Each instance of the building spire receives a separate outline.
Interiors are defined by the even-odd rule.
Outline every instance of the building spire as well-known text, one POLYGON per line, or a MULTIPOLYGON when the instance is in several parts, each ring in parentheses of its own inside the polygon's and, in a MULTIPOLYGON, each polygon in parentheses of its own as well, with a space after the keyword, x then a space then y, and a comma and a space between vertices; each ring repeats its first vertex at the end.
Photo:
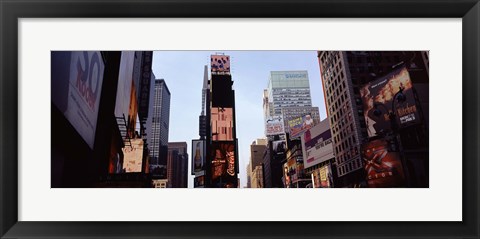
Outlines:
POLYGON ((206 96, 206 90, 208 90, 208 67, 206 64, 204 67, 204 79, 202 91, 202 110, 201 115, 204 116, 205 116, 205 112, 206 96))

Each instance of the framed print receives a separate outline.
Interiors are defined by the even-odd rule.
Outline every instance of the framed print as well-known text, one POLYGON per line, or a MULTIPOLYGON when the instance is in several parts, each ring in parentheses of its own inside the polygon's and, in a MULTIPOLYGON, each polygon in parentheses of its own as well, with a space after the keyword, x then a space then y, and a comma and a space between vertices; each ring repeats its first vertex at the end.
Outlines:
POLYGON ((0 233, 1 238, 101 237, 152 238, 275 238, 279 237, 310 238, 371 237, 426 238, 479 238, 478 177, 478 103, 480 6, 477 0, 455 1, 280 1, 161 1, 0 1, 1 22, 0 233), (312 69, 300 64, 309 56, 312 69), (195 111, 193 123, 183 123, 195 111), (288 65, 275 65, 279 59, 287 60, 288 65), (193 58, 201 63, 192 66, 193 58))

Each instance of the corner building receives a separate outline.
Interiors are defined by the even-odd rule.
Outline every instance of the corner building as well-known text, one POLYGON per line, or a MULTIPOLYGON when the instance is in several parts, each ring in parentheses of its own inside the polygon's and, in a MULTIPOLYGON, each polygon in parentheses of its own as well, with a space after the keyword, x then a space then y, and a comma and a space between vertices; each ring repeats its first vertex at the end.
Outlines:
MULTIPOLYGON (((360 88, 366 84, 377 79, 389 73, 396 67, 402 64, 408 64, 409 67, 418 69, 411 72, 412 78, 416 78, 418 83, 425 79, 425 68, 428 75, 428 52, 376 51, 318 51, 318 56, 328 118, 330 122, 334 152, 337 166, 338 180, 336 187, 357 187, 365 186, 365 174, 363 168, 364 164, 361 155, 361 145, 369 141, 360 92, 360 88)), ((417 84, 417 89, 422 92, 420 101, 426 103, 422 105, 424 111, 428 113, 428 84, 417 84)), ((427 126, 428 128, 428 115, 426 115, 427 126)))

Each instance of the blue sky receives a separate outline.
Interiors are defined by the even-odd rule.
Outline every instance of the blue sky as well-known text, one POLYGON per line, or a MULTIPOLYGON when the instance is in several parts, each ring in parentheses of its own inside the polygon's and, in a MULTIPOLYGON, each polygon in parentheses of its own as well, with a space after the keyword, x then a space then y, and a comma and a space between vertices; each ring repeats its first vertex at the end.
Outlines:
MULTIPOLYGON (((198 130, 198 117, 201 112, 201 91, 203 83, 204 65, 210 64, 210 55, 217 53, 223 53, 231 57, 231 72, 235 92, 237 137, 239 142, 239 164, 241 187, 246 186, 246 167, 250 159, 250 145, 255 139, 264 137, 263 108, 262 104, 263 90, 267 87, 270 71, 307 70, 309 78, 313 106, 319 107, 322 121, 326 116, 323 92, 321 84, 320 73, 316 51, 155 51, 153 59, 153 71, 157 79, 164 79, 171 93, 169 142, 187 142, 189 157, 189 173, 190 175, 191 139, 199 139, 198 130)), ((189 176, 188 186, 193 188, 193 176, 189 176)))

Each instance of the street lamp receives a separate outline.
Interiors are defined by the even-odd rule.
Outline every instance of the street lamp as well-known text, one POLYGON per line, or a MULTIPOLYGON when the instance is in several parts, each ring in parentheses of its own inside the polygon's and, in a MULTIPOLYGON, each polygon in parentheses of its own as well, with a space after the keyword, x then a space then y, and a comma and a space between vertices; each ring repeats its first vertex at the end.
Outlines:
POLYGON ((406 101, 406 97, 404 93, 403 94, 404 87, 400 86, 398 92, 393 96, 392 101, 391 110, 388 109, 384 104, 376 102, 374 104, 375 109, 373 113, 375 116, 379 117, 383 114, 379 107, 383 107, 388 114, 389 119, 391 127, 391 131, 393 134, 393 141, 399 152, 403 169, 403 171, 407 186, 410 186, 410 182, 409 178, 408 169, 406 164, 406 160, 403 152, 403 148, 401 146, 401 141, 399 138, 399 129, 396 118, 397 117, 396 113, 396 102, 401 103, 406 101))

